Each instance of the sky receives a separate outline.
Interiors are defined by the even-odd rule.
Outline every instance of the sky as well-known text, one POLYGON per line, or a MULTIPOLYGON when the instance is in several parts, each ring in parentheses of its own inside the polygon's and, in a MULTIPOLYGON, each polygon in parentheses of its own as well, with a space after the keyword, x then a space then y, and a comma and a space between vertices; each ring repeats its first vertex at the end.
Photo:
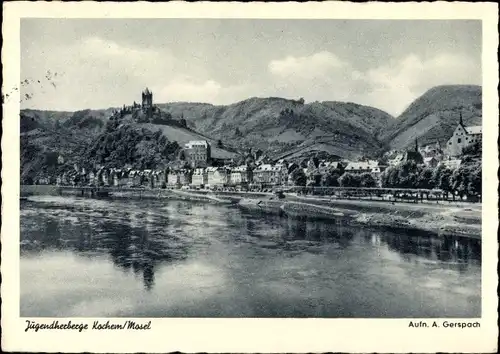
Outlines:
POLYGON ((153 91, 154 102, 162 103, 182 101, 230 104, 252 97, 281 97, 293 99, 303 98, 307 101, 348 101, 375 107, 397 116, 415 99, 433 86, 449 84, 481 84, 481 21, 463 20, 273 20, 238 19, 21 19, 21 80, 27 80, 21 90, 23 108, 69 111, 115 107, 141 100, 141 91, 147 87, 153 91))

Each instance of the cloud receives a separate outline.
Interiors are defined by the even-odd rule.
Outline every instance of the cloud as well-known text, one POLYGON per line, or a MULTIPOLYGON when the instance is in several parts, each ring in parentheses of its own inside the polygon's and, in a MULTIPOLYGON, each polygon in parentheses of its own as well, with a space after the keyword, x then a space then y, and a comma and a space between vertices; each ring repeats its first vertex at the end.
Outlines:
POLYGON ((172 102, 176 101, 185 102, 207 102, 215 104, 230 104, 247 98, 257 91, 255 87, 249 84, 238 84, 224 85, 213 79, 202 80, 186 75, 179 75, 164 85, 152 88, 157 92, 154 99, 160 102, 172 102))
POLYGON ((450 84, 481 84, 481 66, 466 55, 445 53, 423 60, 413 53, 399 61, 390 63, 367 71, 363 78, 368 85, 369 89, 365 97, 360 99, 369 104, 373 105, 394 114, 399 114, 415 99, 429 89, 435 86, 450 84))
POLYGON ((266 71, 240 82, 231 75, 216 70, 206 61, 179 60, 166 48, 144 48, 93 36, 82 38, 68 45, 53 44, 49 47, 34 42, 24 48, 22 54, 22 75, 35 81, 49 72, 60 74, 43 87, 22 87, 21 95, 30 94, 31 100, 23 103, 23 107, 69 110, 118 106, 140 99, 140 91, 147 86, 155 91, 155 102, 187 101, 229 104, 254 96, 264 97, 277 96, 296 99, 302 97, 309 101, 349 101, 374 106, 397 116, 415 99, 433 86, 447 84, 481 84, 481 64, 465 54, 443 53, 427 58, 414 54, 410 54, 367 69, 359 67, 357 61, 350 62, 333 52, 321 51, 305 56, 286 55, 280 58, 273 58, 261 64, 266 71))
POLYGON ((348 64, 333 54, 327 51, 323 51, 307 56, 299 57, 289 56, 283 59, 273 60, 269 63, 268 68, 271 73, 279 77, 317 78, 326 75, 333 70, 337 70, 344 67, 348 64))
POLYGON ((90 108, 103 108, 113 106, 120 106, 135 99, 139 99, 139 93, 146 86, 151 86, 165 82, 175 73, 176 58, 168 52, 154 49, 135 47, 96 37, 85 37, 69 45, 38 46, 36 42, 25 48, 22 54, 22 77, 38 80, 47 72, 58 73, 57 80, 53 78, 54 88, 52 85, 24 87, 22 94, 28 94, 33 98, 28 102, 24 102, 23 107, 43 107, 47 109, 72 110, 90 108))
POLYGON ((197 82, 191 78, 178 78, 171 81, 160 89, 159 88, 157 97, 159 101, 183 101, 206 102, 212 102, 218 98, 222 89, 222 85, 213 80, 207 80, 203 82, 197 82))
POLYGON ((367 70, 359 70, 348 62, 329 52, 320 52, 309 56, 299 57, 288 56, 284 59, 276 59, 269 62, 268 68, 273 80, 276 92, 286 97, 304 97, 308 100, 330 100, 349 101, 373 106, 386 111, 394 115, 398 115, 415 99, 429 89, 437 85, 452 84, 481 84, 481 65, 467 56, 450 53, 443 53, 424 60, 413 53, 407 56, 367 70))

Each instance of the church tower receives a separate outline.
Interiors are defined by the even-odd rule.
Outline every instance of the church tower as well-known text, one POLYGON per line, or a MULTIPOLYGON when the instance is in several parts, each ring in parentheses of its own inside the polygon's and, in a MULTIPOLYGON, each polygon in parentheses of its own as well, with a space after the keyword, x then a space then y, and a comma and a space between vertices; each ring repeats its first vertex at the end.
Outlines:
POLYGON ((151 91, 147 88, 142 92, 142 109, 145 114, 146 112, 147 117, 150 118, 152 114, 153 104, 153 95, 151 91))

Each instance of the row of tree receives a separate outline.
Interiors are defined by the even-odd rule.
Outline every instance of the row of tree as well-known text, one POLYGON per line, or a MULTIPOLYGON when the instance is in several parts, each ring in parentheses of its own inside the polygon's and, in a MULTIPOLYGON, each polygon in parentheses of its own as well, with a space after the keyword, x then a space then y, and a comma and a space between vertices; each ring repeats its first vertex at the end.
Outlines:
POLYGON ((377 181, 372 174, 368 173, 358 174, 344 173, 339 169, 333 169, 322 174, 317 170, 312 171, 308 179, 308 177, 302 168, 295 168, 290 175, 294 185, 300 186, 325 187, 362 187, 369 188, 377 186, 377 181))
POLYGON ((482 180, 482 165, 480 159, 474 159, 466 156, 458 168, 454 169, 447 168, 444 164, 440 164, 435 168, 418 166, 412 161, 408 161, 400 165, 388 168, 381 176, 381 183, 382 187, 393 188, 411 188, 432 189, 436 188, 460 196, 476 196, 481 194, 482 180))
MULTIPOLYGON (((433 189, 440 189, 444 191, 461 197, 468 196, 478 196, 481 194, 482 182, 482 171, 481 160, 466 157, 458 168, 453 170, 440 163, 436 168, 421 166, 412 161, 408 161, 397 166, 391 167, 386 170, 381 174, 380 181, 381 187, 390 188, 433 189)), ((310 176, 306 176, 303 168, 296 167, 290 174, 291 179, 295 185, 300 186, 345 187, 363 187, 368 188, 377 187, 379 184, 376 178, 370 173, 357 174, 345 173, 339 169, 333 169, 322 174, 317 170, 313 170, 310 176)))

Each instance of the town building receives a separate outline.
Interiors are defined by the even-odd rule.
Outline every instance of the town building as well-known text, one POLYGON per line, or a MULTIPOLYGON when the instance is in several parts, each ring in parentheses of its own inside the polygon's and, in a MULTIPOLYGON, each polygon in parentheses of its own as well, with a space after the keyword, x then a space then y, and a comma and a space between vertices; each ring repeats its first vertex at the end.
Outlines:
POLYGON ((183 186, 186 185, 190 185, 192 180, 192 171, 188 169, 182 169, 178 171, 179 179, 179 184, 183 186))
POLYGON ((273 167, 273 168, 275 172, 275 182, 273 183, 280 185, 287 185, 288 183, 288 164, 286 160, 282 159, 280 159, 273 167))
POLYGON ((187 144, 186 142, 184 150, 186 161, 194 168, 203 167, 207 167, 209 162, 211 158, 211 147, 209 143, 205 140, 201 140, 197 141, 189 141, 187 144))
POLYGON ((350 162, 345 168, 345 172, 346 172, 354 174, 359 174, 368 173, 379 174, 382 172, 383 168, 379 165, 378 161, 372 160, 367 161, 355 162, 350 162))
POLYGON ((399 153, 398 153, 393 159, 389 159, 388 161, 388 165, 393 167, 399 165, 402 161, 403 163, 404 155, 405 154, 399 153))
POLYGON ((237 167, 236 167, 231 170, 231 174, 230 181, 231 179, 231 184, 236 185, 242 185, 247 184, 252 182, 253 178, 251 167, 250 169, 248 165, 242 165, 237 167))
POLYGON ((175 171, 170 171, 167 176, 167 185, 172 186, 176 186, 180 185, 180 178, 179 174, 175 171))
POLYGON ((451 159, 447 160, 443 160, 442 162, 444 166, 452 170, 454 170, 460 167, 461 163, 461 160, 459 159, 451 159))
POLYGON ((466 127, 463 123, 462 115, 460 112, 460 119, 458 124, 452 136, 448 141, 445 148, 447 155, 452 157, 456 157, 461 155, 464 148, 476 142, 480 142, 482 139, 482 126, 472 126, 466 127))
POLYGON ((231 175, 229 169, 222 167, 208 167, 206 170, 207 174, 208 184, 210 186, 225 186, 229 184, 230 184, 230 177, 231 175))
POLYGON ((257 166, 253 173, 253 183, 264 185, 276 185, 287 184, 288 180, 288 169, 287 164, 283 163, 281 164, 272 165, 270 164, 264 164, 257 166))
POLYGON ((437 159, 437 160, 441 160, 442 158, 443 151, 441 145, 438 140, 434 143, 428 144, 419 148, 419 151, 424 158, 424 159, 428 157, 433 157, 437 159))
POLYGON ((143 176, 142 171, 136 170, 132 170, 128 173, 128 177, 127 186, 132 187, 136 187, 141 185, 142 184, 143 176))
POLYGON ((424 164, 423 156, 422 155, 419 151, 418 142, 419 141, 415 140, 415 147, 413 150, 409 149, 404 153, 403 158, 401 162, 403 163, 408 161, 412 161, 416 163, 418 165, 424 164))
POLYGON ((433 156, 429 156, 431 157, 424 157, 424 163, 426 167, 430 167, 434 168, 435 167, 439 164, 439 160, 435 157, 433 156))
POLYGON ((192 176, 192 180, 191 184, 194 186, 203 186, 208 184, 208 176, 207 172, 205 168, 196 168, 193 172, 192 176))

